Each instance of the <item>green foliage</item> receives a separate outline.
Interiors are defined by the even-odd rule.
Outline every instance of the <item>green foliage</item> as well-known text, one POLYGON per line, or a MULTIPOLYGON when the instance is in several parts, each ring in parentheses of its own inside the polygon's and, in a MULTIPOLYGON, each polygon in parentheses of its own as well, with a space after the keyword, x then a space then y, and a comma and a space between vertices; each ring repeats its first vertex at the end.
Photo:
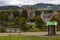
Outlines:
POLYGON ((20 28, 20 29, 24 31, 25 30, 26 20, 24 17, 22 17, 19 22, 20 28))
POLYGON ((26 24, 25 29, 25 31, 32 32, 40 32, 40 29, 36 28, 36 25, 26 24))
POLYGON ((28 15, 26 10, 23 9, 21 16, 22 17, 26 18, 27 20, 28 15))
POLYGON ((28 32, 40 32, 41 30, 37 28, 36 29, 36 25, 31 25, 30 27, 32 28, 28 30, 30 31, 28 32))
POLYGON ((57 21, 58 23, 58 18, 59 20, 58 16, 53 16, 51 20, 52 21, 57 21))
POLYGON ((31 22, 35 22, 35 17, 30 17, 29 20, 31 22))
POLYGON ((30 26, 32 25, 27 24, 26 23, 25 30, 28 31, 33 28, 30 26))
POLYGON ((14 18, 19 16, 18 10, 2 10, 0 11, 0 20, 2 20, 2 21, 10 21, 10 18, 11 18, 11 21, 13 21, 14 18), (9 17, 11 17, 9 18, 9 17), (13 15, 13 16, 12 16, 13 15), (13 18, 13 19, 12 18, 13 18))
POLYGON ((12 13, 14 14, 14 18, 17 17, 19 17, 19 13, 18 10, 16 10, 12 13))
POLYGON ((0 20, 4 21, 8 21, 8 14, 6 12, 5 14, 3 13, 4 14, 0 13, 0 20))
POLYGON ((6 29, 2 26, 0 26, 0 32, 4 32, 5 30, 6 29))
POLYGON ((35 15, 40 15, 42 11, 40 11, 36 10, 35 13, 35 15))
POLYGON ((53 13, 53 10, 44 10, 44 13, 53 13))
POLYGON ((48 13, 53 13, 53 10, 49 10, 48 13))
MULTIPOLYGON (((19 16, 19 13, 18 10, 2 10, 0 11, 0 21, 4 22, 3 26, 5 24, 7 24, 8 27, 19 27, 22 31, 29 31, 30 29, 31 31, 38 31, 39 29, 36 28, 34 25, 35 28, 31 28, 31 26, 28 26, 26 25, 26 21, 28 17, 27 11, 23 9, 21 15, 19 16), (10 22, 10 23, 5 23, 5 22, 10 22), (12 18, 12 15, 13 15, 13 18, 12 18), (11 22, 13 22, 13 24, 11 22), (32 29, 34 29, 32 30, 32 29), (21 17, 20 16, 21 16, 21 17), (11 26, 12 25, 12 26, 11 26)), ((37 27, 40 28, 42 24, 43 25, 44 23, 43 20, 40 17, 32 17, 29 19, 31 22, 35 22, 37 27)), ((41 14, 41 11, 36 10, 36 15, 40 15, 41 14)))
POLYGON ((36 27, 41 29, 42 25, 44 25, 45 24, 41 18, 42 17, 36 16, 35 22, 36 26, 36 27))
POLYGON ((14 21, 14 25, 18 25, 20 23, 18 23, 20 19, 17 17, 16 17, 14 21))
POLYGON ((26 20, 23 16, 21 19, 20 17, 20 22, 19 23, 23 25, 24 24, 26 23, 26 20))

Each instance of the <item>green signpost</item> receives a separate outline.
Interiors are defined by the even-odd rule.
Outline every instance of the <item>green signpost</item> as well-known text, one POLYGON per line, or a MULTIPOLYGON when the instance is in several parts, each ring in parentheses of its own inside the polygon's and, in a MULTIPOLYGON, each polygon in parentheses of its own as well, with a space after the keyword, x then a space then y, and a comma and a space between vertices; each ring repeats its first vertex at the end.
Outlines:
POLYGON ((57 23, 56 21, 55 21, 51 22, 47 22, 46 25, 52 25, 50 26, 55 25, 56 27, 57 23))
POLYGON ((48 26, 48 35, 55 35, 56 34, 56 30, 57 22, 55 21, 50 21, 52 22, 48 22, 47 21, 46 26, 48 26))

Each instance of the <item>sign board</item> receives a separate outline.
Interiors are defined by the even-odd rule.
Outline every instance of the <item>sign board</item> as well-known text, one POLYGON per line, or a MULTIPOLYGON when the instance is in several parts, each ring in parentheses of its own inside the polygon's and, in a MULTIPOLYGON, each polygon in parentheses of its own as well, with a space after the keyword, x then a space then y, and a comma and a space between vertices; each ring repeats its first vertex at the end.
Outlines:
POLYGON ((57 25, 57 22, 55 21, 51 22, 47 22, 46 25, 57 25))

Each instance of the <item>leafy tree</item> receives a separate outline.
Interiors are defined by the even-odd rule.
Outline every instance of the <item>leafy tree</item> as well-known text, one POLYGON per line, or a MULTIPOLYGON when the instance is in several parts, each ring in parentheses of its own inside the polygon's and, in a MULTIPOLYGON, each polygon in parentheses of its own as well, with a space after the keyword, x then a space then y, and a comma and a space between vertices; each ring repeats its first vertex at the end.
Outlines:
POLYGON ((48 13, 53 13, 53 10, 48 10, 48 13))
POLYGON ((18 25, 19 24, 19 20, 20 20, 17 16, 14 21, 14 25, 18 25))
POLYGON ((14 17, 19 17, 19 15, 18 10, 15 10, 14 13, 14 17))
POLYGON ((26 10, 23 9, 21 16, 22 17, 26 18, 27 20, 28 15, 26 10))
POLYGON ((6 14, 3 15, 3 20, 6 21, 8 21, 8 15, 6 14))
POLYGON ((22 17, 19 22, 20 26, 20 28, 22 31, 26 31, 26 26, 25 28, 26 24, 26 19, 23 17, 22 17))
POLYGON ((42 17, 36 16, 35 23, 37 28, 38 28, 42 29, 42 25, 44 25, 45 24, 41 18, 42 17))
POLYGON ((36 10, 35 13, 35 15, 40 15, 41 13, 41 11, 40 10, 36 10))
POLYGON ((59 20, 58 16, 53 16, 51 20, 52 21, 57 21, 58 22, 59 21, 58 18, 59 20))
POLYGON ((30 22, 35 22, 35 17, 31 17, 29 18, 30 22))
POLYGON ((5 32, 5 28, 2 26, 0 26, 0 32, 5 32))

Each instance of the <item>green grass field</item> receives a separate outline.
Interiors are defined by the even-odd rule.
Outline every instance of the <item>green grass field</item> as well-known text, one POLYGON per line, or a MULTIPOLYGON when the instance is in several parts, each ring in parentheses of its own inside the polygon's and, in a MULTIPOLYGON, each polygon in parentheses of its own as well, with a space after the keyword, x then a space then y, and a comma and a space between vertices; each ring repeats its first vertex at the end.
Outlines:
POLYGON ((43 38, 30 36, 0 36, 0 40, 60 40, 60 38, 43 38))

